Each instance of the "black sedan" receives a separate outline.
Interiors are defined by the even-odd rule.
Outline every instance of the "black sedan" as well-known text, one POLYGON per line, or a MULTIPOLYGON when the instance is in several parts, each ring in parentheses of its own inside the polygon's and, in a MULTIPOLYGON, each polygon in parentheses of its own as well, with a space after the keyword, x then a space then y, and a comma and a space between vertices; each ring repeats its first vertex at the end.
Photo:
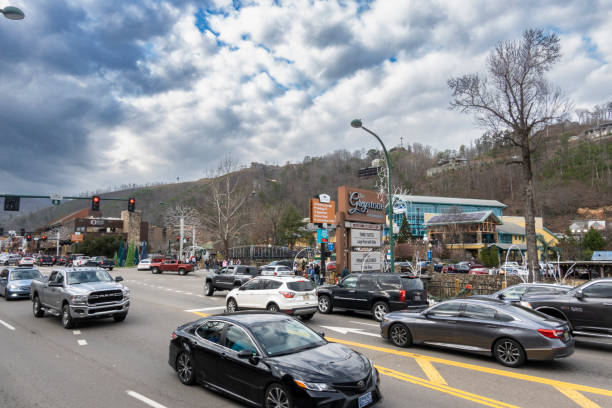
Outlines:
POLYGON ((292 317, 270 312, 239 312, 234 314, 212 316, 180 326, 172 334, 169 352, 169 363, 177 373, 180 381, 187 385, 199 383, 250 405, 279 408, 331 406, 364 408, 372 406, 383 400, 379 389, 379 375, 369 359, 343 345, 327 342, 323 337, 292 317))
POLYGON ((494 356, 500 364, 510 367, 518 367, 528 360, 549 360, 570 356, 574 351, 574 340, 566 322, 521 306, 513 305, 499 300, 487 299, 459 299, 440 303, 420 313, 394 312, 386 315, 381 323, 382 336, 391 340, 394 345, 404 347, 414 344, 424 344, 494 356))

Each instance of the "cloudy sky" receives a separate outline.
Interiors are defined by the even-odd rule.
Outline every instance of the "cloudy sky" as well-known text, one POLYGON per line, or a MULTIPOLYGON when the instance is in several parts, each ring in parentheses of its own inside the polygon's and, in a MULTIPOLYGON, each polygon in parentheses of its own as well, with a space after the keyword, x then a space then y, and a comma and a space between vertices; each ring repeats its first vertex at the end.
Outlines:
POLYGON ((269 0, 251 1, 67 0, 8 0, 3 3, 21 7, 27 15, 21 22, 0 18, 0 192, 28 194, 73 193, 127 183, 198 179, 222 157, 229 154, 245 165, 253 161, 281 164, 339 149, 377 148, 376 142, 364 132, 350 128, 350 120, 357 117, 382 136, 388 147, 404 142, 429 144, 436 149, 455 148, 481 135, 471 117, 447 110, 450 96, 445 80, 462 73, 483 71, 485 58, 497 41, 517 38, 525 28, 540 27, 558 32, 562 41, 563 60, 549 78, 563 89, 579 109, 612 100, 612 0, 590 1, 401 1, 333 1, 269 0))

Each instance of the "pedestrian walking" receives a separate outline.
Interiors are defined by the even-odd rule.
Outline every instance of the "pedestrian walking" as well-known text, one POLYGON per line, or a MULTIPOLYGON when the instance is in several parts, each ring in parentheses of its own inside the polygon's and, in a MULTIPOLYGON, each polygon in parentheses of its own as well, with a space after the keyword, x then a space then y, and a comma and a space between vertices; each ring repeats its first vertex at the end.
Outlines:
POLYGON ((314 271, 314 277, 315 285, 318 286, 320 285, 320 266, 317 264, 315 264, 314 271))
POLYGON ((346 265, 342 271, 341 276, 342 279, 349 275, 349 272, 347 267, 346 265))

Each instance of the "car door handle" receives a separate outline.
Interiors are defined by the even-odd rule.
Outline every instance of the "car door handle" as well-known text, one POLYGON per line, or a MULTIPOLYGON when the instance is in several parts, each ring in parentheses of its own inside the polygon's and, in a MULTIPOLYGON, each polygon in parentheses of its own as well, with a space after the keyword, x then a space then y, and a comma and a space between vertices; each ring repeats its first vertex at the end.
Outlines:
POLYGON ((612 303, 604 303, 604 306, 612 306, 612 303))
POLYGON ((349 290, 348 293, 354 293, 357 291, 355 290, 349 290))

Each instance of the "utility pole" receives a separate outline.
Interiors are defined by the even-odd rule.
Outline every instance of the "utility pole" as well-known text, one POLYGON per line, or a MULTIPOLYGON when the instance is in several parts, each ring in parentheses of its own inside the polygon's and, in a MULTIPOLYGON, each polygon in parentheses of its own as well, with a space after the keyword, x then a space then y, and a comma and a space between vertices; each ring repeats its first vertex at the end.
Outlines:
POLYGON ((57 229, 56 238, 56 258, 59 257, 60 245, 60 228, 57 229))
POLYGON ((179 251, 179 261, 182 261, 183 250, 184 232, 184 218, 182 215, 180 218, 180 232, 179 251))

